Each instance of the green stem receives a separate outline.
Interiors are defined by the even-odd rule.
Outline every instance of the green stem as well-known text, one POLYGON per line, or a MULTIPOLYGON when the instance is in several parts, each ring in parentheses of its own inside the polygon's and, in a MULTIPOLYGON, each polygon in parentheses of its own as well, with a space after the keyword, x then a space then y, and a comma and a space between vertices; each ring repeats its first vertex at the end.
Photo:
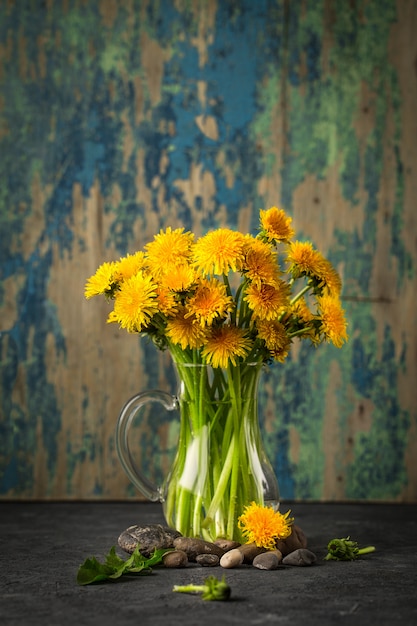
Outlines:
POLYGON ((307 326, 303 328, 293 332, 288 333, 288 335, 290 338, 294 337, 301 336, 304 334, 306 334, 311 331, 313 327, 311 326, 307 326))
POLYGON ((357 553, 359 555, 371 553, 375 551, 375 547, 373 546, 367 546, 369 547, 360 548, 357 553))
POLYGON ((233 462, 235 443, 235 434, 233 433, 221 473, 218 481, 217 486, 207 513, 207 518, 210 520, 214 519, 215 513, 219 506, 227 487, 228 480, 231 470, 233 462))
POLYGON ((241 398, 240 373, 239 367, 233 369, 229 364, 228 371, 228 375, 231 398, 231 409, 233 416, 233 426, 238 444, 234 451, 231 472, 229 498, 229 506, 227 526, 227 532, 228 536, 233 536, 233 532, 235 524, 235 513, 237 501, 237 493, 239 473, 239 469, 241 462, 241 422, 239 418, 241 415, 241 398))
MULTIPOLYGON (((292 306, 306 293, 310 290, 312 286, 309 280, 304 287, 304 288, 299 291, 290 301, 290 306, 292 306)), ((279 317, 278 318, 278 322, 282 322, 285 317, 288 313, 288 311, 283 311, 279 317)))
POLYGON ((311 289, 312 286, 309 281, 302 290, 291 299, 290 304, 291 306, 297 302, 301 297, 311 289))

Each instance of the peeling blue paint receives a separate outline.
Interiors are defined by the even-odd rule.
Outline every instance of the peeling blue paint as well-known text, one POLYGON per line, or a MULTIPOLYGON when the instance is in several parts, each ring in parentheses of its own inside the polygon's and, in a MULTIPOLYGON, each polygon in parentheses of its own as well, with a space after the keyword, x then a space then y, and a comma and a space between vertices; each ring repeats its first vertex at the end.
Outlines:
MULTIPOLYGON (((198 36, 199 18, 192 3, 180 8, 171 2, 148 3, 142 20, 143 1, 134 1, 131 8, 118 3, 113 24, 105 26, 98 1, 82 4, 69 0, 66 11, 60 3, 27 4, 3 3, 0 7, 0 41, 3 52, 1 127, 11 132, 0 133, 0 278, 21 280, 15 303, 17 314, 11 328, 1 328, 14 340, 1 353, 2 385, 0 431, 0 493, 15 494, 34 492, 32 458, 39 416, 50 484, 57 469, 58 442, 63 422, 53 384, 47 378, 46 347, 52 334, 57 353, 65 363, 68 345, 55 303, 48 301, 48 283, 56 266, 53 250, 72 260, 77 245, 86 250, 88 240, 73 231, 73 186, 78 183, 86 200, 97 180, 111 222, 105 244, 124 254, 137 244, 132 238, 139 219, 145 228, 150 217, 157 215, 161 227, 169 225, 170 214, 160 215, 159 191, 187 230, 204 210, 203 229, 218 227, 220 207, 226 206, 228 226, 237 227, 242 207, 257 207, 250 219, 253 230, 263 201, 257 186, 274 169, 277 150, 271 139, 272 119, 283 127, 281 182, 277 198, 291 214, 295 191, 309 176, 326 181, 331 167, 338 166, 338 182, 346 203, 358 206, 360 190, 367 194, 362 230, 336 231, 329 254, 334 263, 344 263, 352 341, 340 355, 327 348, 319 355, 303 348, 299 359, 275 370, 269 382, 277 407, 277 418, 268 440, 284 498, 320 498, 324 463, 320 440, 328 372, 334 358, 357 397, 367 399, 375 405, 370 433, 360 433, 353 443, 354 462, 346 469, 346 497, 397 497, 406 484, 405 448, 411 417, 400 405, 397 373, 405 369, 408 346, 404 340, 399 359, 389 326, 385 331, 382 360, 377 358, 375 311, 353 300, 372 296, 371 280, 378 234, 379 196, 383 176, 386 123, 390 115, 394 122, 393 150, 395 174, 395 204, 390 219, 391 237, 388 261, 397 267, 397 289, 416 274, 413 258, 403 238, 405 173, 402 158, 402 97, 397 73, 389 58, 390 29, 398 18, 395 1, 345 3, 303 3, 275 0, 218 2, 211 40, 207 40, 207 62, 200 67, 199 51, 192 39, 198 36), (144 33, 164 50, 160 98, 156 105, 150 98, 139 42, 144 33), (207 211, 200 196, 191 207, 175 183, 189 180, 192 165, 212 174, 215 188, 212 211, 207 211), (33 217, 32 188, 35 176, 45 197, 42 220, 31 249, 21 249, 27 220, 33 217), (18 406, 12 395, 17 375, 17 362, 26 374, 27 407, 18 406), (151 200, 150 207, 139 201, 136 159, 139 148, 144 152, 145 175, 141 183, 151 200), (218 141, 205 136, 195 123, 198 115, 213 116, 218 129, 218 141), (290 461, 289 427, 296 427, 301 443, 299 462, 290 461), (352 128, 360 115, 372 115, 372 130, 359 139, 352 128), (141 121, 137 122, 136 79, 143 87, 141 121), (369 91, 369 111, 360 110, 361 84, 369 91), (198 99, 198 80, 207 84, 205 107, 198 99), (127 131, 133 148, 125 164, 124 141, 127 131), (114 207, 111 198, 115 187, 121 190, 121 203, 114 207), (231 187, 218 156, 234 177, 231 187), (161 171, 162 156, 168 156, 167 170, 161 171), (322 65, 325 43, 328 69, 322 65), (323 39, 331 31, 331 42, 323 39)), ((80 448, 68 441, 67 493, 72 494, 71 476, 87 458, 100 464, 100 445, 86 425, 80 448)), ((149 381, 159 381, 159 372, 152 346, 142 347, 149 381)), ((338 425, 344 432, 352 405, 340 391, 338 425)), ((158 446, 155 431, 142 441, 157 456, 158 446)), ((84 388, 81 403, 85 421, 91 406, 84 388)), ((97 480, 92 495, 101 495, 105 487, 97 480)), ((0 306, 5 306, 7 292, 0 284, 0 306)))
POLYGON ((16 456, 14 455, 4 469, 2 475, 0 475, 0 493, 7 493, 15 489, 19 492, 19 478, 20 480, 18 464, 16 456))

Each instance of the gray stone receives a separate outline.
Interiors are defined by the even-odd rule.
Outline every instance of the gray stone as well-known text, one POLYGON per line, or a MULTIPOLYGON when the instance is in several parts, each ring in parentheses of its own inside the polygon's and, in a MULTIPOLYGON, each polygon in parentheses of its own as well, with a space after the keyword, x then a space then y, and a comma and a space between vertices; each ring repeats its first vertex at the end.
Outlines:
POLYGON ((174 545, 176 549, 184 550, 187 554, 190 561, 195 561, 197 556, 201 554, 215 554, 221 558, 225 551, 217 545, 199 538, 181 537, 183 536, 174 539, 174 545))
POLYGON ((267 570, 274 570, 278 568, 280 564, 280 559, 276 552, 277 551, 270 551, 259 554, 255 557, 253 561, 252 565, 258 569, 267 570))
POLYGON ((140 551, 144 556, 148 557, 153 553, 155 549, 159 549, 174 548, 174 539, 181 537, 181 533, 171 528, 157 524, 153 524, 145 526, 132 525, 121 533, 118 539, 118 545, 127 553, 133 553, 138 545, 140 551))
POLYGON ((284 557, 282 563, 286 565, 302 566, 306 566, 311 565, 316 562, 317 558, 315 554, 309 550, 304 548, 300 548, 290 553, 284 557))

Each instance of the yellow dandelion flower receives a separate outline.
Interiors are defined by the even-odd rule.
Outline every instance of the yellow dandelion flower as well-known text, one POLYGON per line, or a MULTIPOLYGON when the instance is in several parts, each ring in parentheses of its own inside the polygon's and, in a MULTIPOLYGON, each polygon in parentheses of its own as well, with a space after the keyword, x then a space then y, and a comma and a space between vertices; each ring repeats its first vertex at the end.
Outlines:
POLYGON ((314 249, 312 244, 309 242, 304 242, 296 241, 290 243, 290 247, 288 253, 287 260, 291 265, 289 271, 297 278, 302 275, 317 275, 322 271, 324 258, 320 252, 314 249))
POLYGON ((238 519, 238 524, 248 543, 255 543, 258 547, 262 547, 268 549, 274 549, 276 544, 277 540, 284 539, 291 535, 294 518, 289 518, 290 510, 283 514, 270 507, 262 506, 252 502, 250 505, 246 506, 243 513, 238 519))
POLYGON ((197 323, 195 318, 189 316, 185 317, 185 309, 182 307, 179 311, 176 316, 168 320, 166 330, 166 334, 167 336, 173 344, 180 345, 183 350, 190 348, 192 349, 201 347, 207 338, 207 331, 201 327, 201 325, 197 323))
POLYGON ((341 348, 344 342, 346 342, 348 338, 346 330, 347 328, 347 323, 345 319, 344 312, 341 306, 339 299, 331 296, 326 295, 317 299, 321 322, 320 330, 324 335, 327 340, 332 342, 336 347, 341 348))
POLYGON ((203 236, 195 243, 194 250, 194 257, 195 265, 204 275, 211 274, 226 274, 230 271, 237 271, 240 267, 244 258, 243 249, 245 238, 243 234, 227 229, 218 229, 203 236))
POLYGON ((340 277, 338 273, 328 259, 323 258, 323 266, 321 270, 319 277, 324 283, 329 295, 338 296, 340 295, 342 287, 342 283, 340 277))
POLYGON ((154 240, 145 246, 148 265, 152 273, 157 274, 162 273, 166 273, 167 268, 185 263, 190 259, 192 246, 194 237, 194 233, 184 232, 184 228, 173 230, 169 226, 164 233, 161 229, 160 233, 154 236, 154 240))
POLYGON ((168 317, 176 314, 178 309, 177 300, 176 302, 175 294, 170 290, 158 284, 156 291, 156 296, 158 304, 159 311, 164 315, 168 317))
POLYGON ((287 260, 290 264, 289 271, 295 279, 303 275, 315 278, 320 286, 325 288, 330 295, 339 295, 341 290, 341 281, 339 275, 330 262, 319 251, 315 250, 310 242, 303 242, 297 241, 290 244, 287 260))
POLYGON ((283 281, 276 281, 276 284, 262 284, 259 286, 253 283, 248 285, 244 298, 250 309, 252 309, 254 317, 265 320, 271 320, 277 318, 282 311, 289 306, 289 285, 283 281))
POLYGON ((126 280, 144 268, 145 262, 145 254, 141 251, 135 252, 135 254, 120 258, 120 260, 114 264, 114 274, 118 281, 126 280))
POLYGON ((261 234, 269 241, 273 243, 280 241, 286 242, 294 236, 294 231, 291 226, 292 218, 288 216, 283 209, 280 209, 274 206, 267 210, 260 210, 260 216, 261 234))
POLYGON ((213 277, 212 279, 202 279, 198 285, 195 293, 187 302, 187 316, 192 316, 196 318, 198 322, 202 327, 211 326, 214 320, 225 318, 229 312, 233 309, 233 298, 227 295, 226 286, 213 277))
POLYGON ((277 321, 267 321, 261 320, 257 322, 258 337, 264 341, 267 348, 271 353, 272 357, 279 362, 284 362, 289 353, 291 344, 291 340, 286 331, 284 325, 277 321))
POLYGON ((312 323, 316 320, 316 318, 310 309, 304 297, 302 297, 293 304, 291 308, 290 315, 296 323, 298 331, 303 329, 303 332, 299 336, 303 338, 309 338, 312 342, 316 344, 320 343, 320 339, 316 333, 316 325, 312 323))
POLYGON ((230 361, 235 366, 238 358, 246 356, 252 346, 252 342, 247 336, 244 330, 238 327, 230 325, 224 325, 219 327, 213 328, 207 340, 202 352, 202 356, 206 359, 207 363, 215 367, 226 368, 230 361))
POLYGON ((197 275, 194 269, 188 264, 182 263, 167 268, 161 277, 160 281, 163 286, 175 292, 181 292, 186 291, 191 288, 197 279, 197 275))
POLYGON ((304 297, 303 297, 298 300, 292 305, 291 309, 293 316, 299 318, 303 323, 307 324, 311 322, 314 318, 313 314, 309 308, 306 301, 304 297))
POLYGON ((115 266, 115 262, 105 262, 99 266, 94 275, 87 280, 85 287, 85 297, 88 299, 94 296, 109 293, 111 292, 115 285, 114 270, 115 266))
POLYGON ((269 284, 277 282, 279 271, 276 252, 268 244, 250 236, 246 238, 244 253, 244 261, 242 266, 242 270, 246 277, 257 285, 263 283, 269 284))
POLYGON ((114 311, 111 321, 115 321, 119 323, 120 327, 132 332, 140 332, 147 324, 153 315, 158 312, 158 303, 156 297, 156 285, 153 283, 152 278, 139 271, 138 273, 122 283, 120 289, 117 293, 115 298, 114 311))

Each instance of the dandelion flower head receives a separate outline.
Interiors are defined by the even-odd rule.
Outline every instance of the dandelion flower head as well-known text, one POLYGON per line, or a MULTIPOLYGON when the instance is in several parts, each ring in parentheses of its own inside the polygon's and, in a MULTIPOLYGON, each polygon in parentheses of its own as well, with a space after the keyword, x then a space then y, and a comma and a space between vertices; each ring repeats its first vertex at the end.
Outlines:
POLYGON ((99 266, 94 275, 87 280, 85 287, 85 297, 88 299, 96 295, 111 293, 114 282, 114 274, 115 262, 105 262, 99 266))
POLYGON ((168 266, 168 270, 162 274, 160 279, 161 285, 169 289, 174 292, 183 292, 188 290, 193 286, 197 279, 197 275, 192 266, 187 263, 181 263, 172 268, 168 266))
POLYGON ((317 299, 320 312, 321 322, 321 330, 327 339, 333 343, 336 347, 341 348, 343 344, 348 338, 346 330, 347 328, 347 323, 339 299, 327 295, 317 299))
POLYGON ((291 340, 286 331, 284 325, 277 321, 273 320, 269 322, 262 320, 257 322, 258 335, 260 339, 263 339, 267 348, 270 352, 274 359, 280 362, 284 362, 289 353, 291 345, 291 340))
POLYGON ((213 328, 202 351, 202 356, 206 359, 207 363, 215 367, 226 368, 229 362, 235 365, 238 357, 245 357, 248 353, 251 346, 251 342, 243 329, 232 325, 224 325, 219 327, 213 328))
POLYGON ((248 543, 255 543, 258 547, 262 547, 268 549, 274 549, 277 540, 286 538, 291 534, 294 518, 289 518, 290 511, 284 514, 275 511, 272 507, 262 506, 252 502, 250 505, 246 506, 243 513, 238 519, 238 524, 242 532, 248 543))
POLYGON ((154 236, 154 240, 145 245, 147 260, 150 269, 153 274, 164 273, 166 274, 170 269, 174 269, 176 266, 189 261, 191 256, 191 252, 194 236, 192 232, 184 232, 184 228, 172 230, 169 226, 164 233, 161 229, 160 233, 154 236))
POLYGON ((108 321, 119 323, 120 327, 125 329, 129 332, 140 332, 148 323, 153 315, 158 312, 158 303, 156 298, 157 294, 156 286, 153 282, 151 277, 146 275, 141 271, 125 281, 121 284, 120 289, 116 294, 113 315, 109 316, 108 321))
POLYGON ((262 284, 259 286, 253 283, 248 286, 244 298, 250 309, 252 309, 254 317, 266 320, 271 320, 277 317, 289 304, 289 285, 283 281, 276 281, 276 284, 262 284))
POLYGON ((245 238, 243 234, 229 229, 221 228, 203 235, 195 244, 194 249, 194 257, 195 265, 204 275, 211 274, 227 274, 231 271, 237 271, 241 266, 244 257, 243 253, 243 249, 245 238))
POLYGON ((169 289, 159 284, 156 290, 156 296, 158 304, 159 311, 164 315, 168 317, 172 316, 176 314, 178 309, 178 305, 175 297, 175 293, 169 289))
POLYGON ((291 265, 290 271, 296 279, 297 278, 304 274, 307 275, 314 275, 320 273, 323 268, 323 262, 324 258, 321 253, 314 249, 312 244, 308 242, 295 241, 290 244, 287 260, 291 265))
POLYGON ((274 206, 267 210, 260 210, 260 216, 261 236, 271 243, 281 242, 285 242, 292 238, 295 233, 291 226, 292 218, 286 215, 285 211, 274 206))
POLYGON ((129 278, 144 268, 145 264, 145 256, 142 251, 138 251, 132 255, 128 255, 122 258, 114 264, 114 274, 117 280, 125 280, 129 278))
POLYGON ((306 301, 304 297, 302 297, 293 304, 291 308, 292 313, 295 317, 299 319, 305 324, 311 323, 314 318, 313 314, 310 310, 306 301))
POLYGON ((294 278, 296 279, 303 275, 316 278, 319 285, 325 288, 329 295, 339 295, 341 290, 341 281, 339 275, 330 262, 319 251, 315 250, 310 242, 305 242, 295 241, 290 244, 287 260, 290 264, 289 270, 294 278))
POLYGON ((271 284, 277 280, 279 273, 279 269, 276 254, 272 247, 261 240, 249 236, 246 238, 245 249, 245 257, 242 269, 245 276, 250 280, 259 286, 262 283, 271 284))
POLYGON ((320 339, 316 331, 317 326, 315 325, 316 318, 310 309, 305 298, 302 297, 291 305, 291 314, 296 323, 304 329, 302 335, 305 338, 309 338, 313 344, 319 345, 320 339))
POLYGON ((199 284, 194 295, 187 301, 187 307, 188 311, 187 315, 194 316, 202 326, 211 326, 215 319, 221 319, 226 317, 227 313, 231 311, 233 307, 233 298, 227 295, 226 288, 224 284, 214 278, 212 279, 203 279, 199 284))
POLYGON ((173 344, 178 345, 184 350, 188 348, 200 348, 204 343, 207 338, 207 331, 198 323, 195 317, 185 316, 185 308, 183 306, 175 316, 168 320, 166 328, 166 335, 173 344))
POLYGON ((336 296, 340 295, 342 287, 342 283, 339 275, 331 263, 331 262, 324 258, 319 277, 324 284, 324 286, 329 295, 336 296))

